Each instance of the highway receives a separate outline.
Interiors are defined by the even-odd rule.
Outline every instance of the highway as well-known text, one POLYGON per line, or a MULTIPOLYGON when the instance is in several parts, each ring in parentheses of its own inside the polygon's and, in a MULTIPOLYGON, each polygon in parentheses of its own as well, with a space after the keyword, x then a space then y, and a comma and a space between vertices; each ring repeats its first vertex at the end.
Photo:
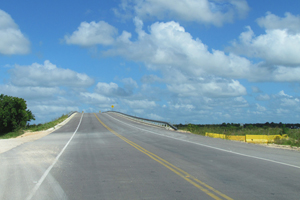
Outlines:
POLYGON ((39 200, 68 199, 73 200, 94 199, 113 200, 126 199, 130 200, 139 199, 183 200, 198 199, 252 199, 278 199, 300 200, 300 152, 294 151, 270 148, 258 145, 205 137, 188 133, 182 133, 135 122, 113 113, 78 113, 65 125, 56 131, 38 140, 23 144, 9 151, 0 154, 0 199, 7 200, 14 199, 39 200))

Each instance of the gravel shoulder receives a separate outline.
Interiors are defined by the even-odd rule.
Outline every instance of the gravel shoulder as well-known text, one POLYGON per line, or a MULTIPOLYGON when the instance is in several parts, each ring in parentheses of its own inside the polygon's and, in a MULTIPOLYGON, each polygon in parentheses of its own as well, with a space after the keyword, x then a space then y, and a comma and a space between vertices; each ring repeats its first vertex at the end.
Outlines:
POLYGON ((40 139, 41 138, 59 129, 60 128, 72 119, 76 114, 74 114, 72 115, 62 122, 54 127, 47 130, 42 131, 30 132, 32 131, 27 131, 23 134, 19 136, 16 138, 4 139, 0 139, 0 154, 10 150, 16 147, 25 143, 40 139))

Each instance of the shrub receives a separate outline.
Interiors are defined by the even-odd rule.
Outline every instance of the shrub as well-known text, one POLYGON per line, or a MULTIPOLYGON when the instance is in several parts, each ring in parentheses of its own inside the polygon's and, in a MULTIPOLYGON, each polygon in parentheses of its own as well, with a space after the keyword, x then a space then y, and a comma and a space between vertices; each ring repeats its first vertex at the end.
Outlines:
POLYGON ((31 120, 35 120, 35 118, 31 111, 27 109, 27 105, 25 100, 21 98, 9 96, 1 94, 0 97, 0 133, 5 133, 9 132, 14 131, 20 128, 24 128, 26 126, 27 122, 31 120))

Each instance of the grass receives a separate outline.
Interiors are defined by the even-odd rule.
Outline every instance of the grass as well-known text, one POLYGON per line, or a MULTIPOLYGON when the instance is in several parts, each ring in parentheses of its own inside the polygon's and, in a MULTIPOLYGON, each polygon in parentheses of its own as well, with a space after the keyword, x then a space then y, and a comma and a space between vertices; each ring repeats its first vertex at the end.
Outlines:
POLYGON ((62 122, 69 117, 67 116, 69 115, 62 115, 62 116, 49 122, 42 124, 37 124, 39 125, 34 124, 32 125, 28 125, 26 128, 17 130, 12 132, 7 133, 2 135, 0 135, 0 139, 4 139, 15 138, 23 134, 24 134, 25 131, 29 131, 28 130, 33 132, 38 131, 46 130, 53 127, 62 122))
POLYGON ((5 135, 0 135, 0 139, 5 139, 14 138, 19 136, 23 134, 24 134, 25 131, 22 129, 20 129, 18 130, 4 134, 5 135))
POLYGON ((224 127, 220 125, 199 125, 190 124, 186 125, 176 125, 179 130, 189 131, 192 133, 204 136, 206 132, 212 133, 216 133, 230 135, 278 135, 287 134, 289 138, 290 139, 275 140, 275 144, 287 145, 300 147, 300 129, 290 129, 285 127, 281 128, 277 127, 274 128, 270 127, 257 127, 251 126, 247 128, 240 127, 234 126, 230 126, 224 127))

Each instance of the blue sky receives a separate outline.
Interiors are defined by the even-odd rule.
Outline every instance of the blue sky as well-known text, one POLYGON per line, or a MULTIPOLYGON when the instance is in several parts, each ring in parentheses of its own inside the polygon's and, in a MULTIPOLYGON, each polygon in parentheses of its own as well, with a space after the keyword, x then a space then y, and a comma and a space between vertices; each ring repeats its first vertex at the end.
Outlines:
POLYGON ((94 112, 110 110, 113 104, 115 110, 142 117, 178 123, 198 123, 203 124, 224 123, 260 123, 271 122, 298 123, 300 119, 300 24, 299 1, 291 0, 282 1, 278 0, 167 0, 163 1, 153 0, 114 0, 110 1, 48 0, 41 1, 35 0, 27 1, 12 0, 0 2, 0 93, 23 98, 27 101, 28 107, 36 116, 35 123, 46 122, 72 110, 94 112))

